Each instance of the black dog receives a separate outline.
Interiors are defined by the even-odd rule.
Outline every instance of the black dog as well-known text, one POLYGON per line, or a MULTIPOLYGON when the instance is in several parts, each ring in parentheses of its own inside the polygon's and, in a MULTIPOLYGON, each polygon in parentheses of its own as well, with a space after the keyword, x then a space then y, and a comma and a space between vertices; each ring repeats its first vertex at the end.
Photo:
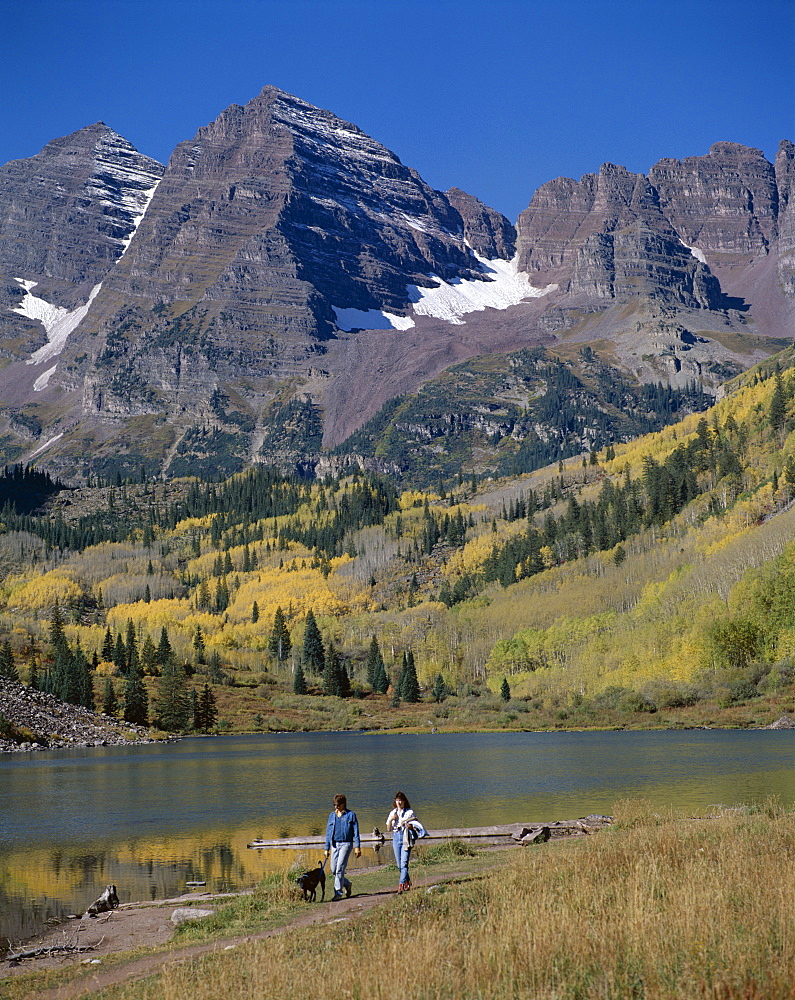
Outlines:
POLYGON ((319 884, 321 888, 321 901, 324 901, 325 895, 325 886, 326 878, 324 869, 326 861, 318 862, 318 867, 307 871, 296 879, 297 884, 302 888, 304 900, 316 902, 316 891, 319 884))

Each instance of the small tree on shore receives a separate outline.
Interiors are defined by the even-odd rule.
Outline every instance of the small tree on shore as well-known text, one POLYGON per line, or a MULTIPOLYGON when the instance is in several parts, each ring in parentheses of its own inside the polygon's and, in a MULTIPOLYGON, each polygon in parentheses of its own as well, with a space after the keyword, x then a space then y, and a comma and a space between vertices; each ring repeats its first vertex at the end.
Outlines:
POLYGON ((274 617, 273 627, 269 639, 268 648, 270 653, 280 662, 284 662, 289 656, 292 646, 289 631, 281 607, 277 607, 274 617))
POLYGON ((420 691, 412 649, 408 648, 404 653, 403 662, 403 667, 401 671, 399 683, 399 694, 401 699, 409 703, 416 703, 420 701, 420 691))
POLYGON ((125 721, 140 725, 147 725, 148 719, 148 694, 141 675, 136 671, 126 677, 124 692, 124 706, 123 717, 125 721))
POLYGON ((293 683, 293 689, 295 694, 299 695, 303 695, 307 694, 307 686, 302 666, 299 661, 295 668, 293 683))
POLYGON ((105 715, 115 717, 118 710, 118 700, 113 683, 112 678, 108 677, 105 680, 103 696, 103 705, 102 710, 105 715))
POLYGON ((307 614, 303 639, 303 645, 301 662, 310 674, 319 675, 324 674, 326 655, 322 637, 312 610, 310 609, 307 614))

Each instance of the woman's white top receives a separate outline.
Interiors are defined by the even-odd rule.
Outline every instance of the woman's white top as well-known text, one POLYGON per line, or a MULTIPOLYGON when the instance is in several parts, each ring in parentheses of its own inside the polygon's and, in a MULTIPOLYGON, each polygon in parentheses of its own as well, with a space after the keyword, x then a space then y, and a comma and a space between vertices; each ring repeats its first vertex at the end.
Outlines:
POLYGON ((414 810, 410 808, 403 810, 393 808, 386 821, 386 828, 389 833, 399 829, 404 829, 407 824, 415 818, 414 810))

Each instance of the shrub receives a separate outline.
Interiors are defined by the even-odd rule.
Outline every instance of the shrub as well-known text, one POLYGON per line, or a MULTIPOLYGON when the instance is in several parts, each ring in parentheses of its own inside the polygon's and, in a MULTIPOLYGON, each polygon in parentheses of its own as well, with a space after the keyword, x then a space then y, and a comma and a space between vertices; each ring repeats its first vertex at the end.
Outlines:
POLYGON ((620 701, 619 706, 622 711, 635 713, 642 712, 654 713, 658 710, 656 704, 648 698, 639 692, 631 692, 625 694, 620 701))
POLYGON ((0 713, 0 738, 11 741, 17 741, 19 736, 18 732, 15 726, 0 713))

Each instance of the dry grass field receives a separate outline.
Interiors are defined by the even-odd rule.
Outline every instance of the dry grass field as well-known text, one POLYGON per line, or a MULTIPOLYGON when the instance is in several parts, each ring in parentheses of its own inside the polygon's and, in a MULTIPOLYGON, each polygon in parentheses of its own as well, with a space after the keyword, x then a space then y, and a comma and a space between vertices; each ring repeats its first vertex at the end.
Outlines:
POLYGON ((316 996, 331 1000, 467 1000, 611 998, 750 1000, 795 997, 795 816, 775 802, 696 818, 657 814, 649 805, 635 801, 618 804, 616 826, 593 837, 514 852, 492 872, 396 898, 361 918, 293 932, 191 960, 169 963, 157 977, 100 994, 106 1000, 254 1000, 289 1000, 316 996))

